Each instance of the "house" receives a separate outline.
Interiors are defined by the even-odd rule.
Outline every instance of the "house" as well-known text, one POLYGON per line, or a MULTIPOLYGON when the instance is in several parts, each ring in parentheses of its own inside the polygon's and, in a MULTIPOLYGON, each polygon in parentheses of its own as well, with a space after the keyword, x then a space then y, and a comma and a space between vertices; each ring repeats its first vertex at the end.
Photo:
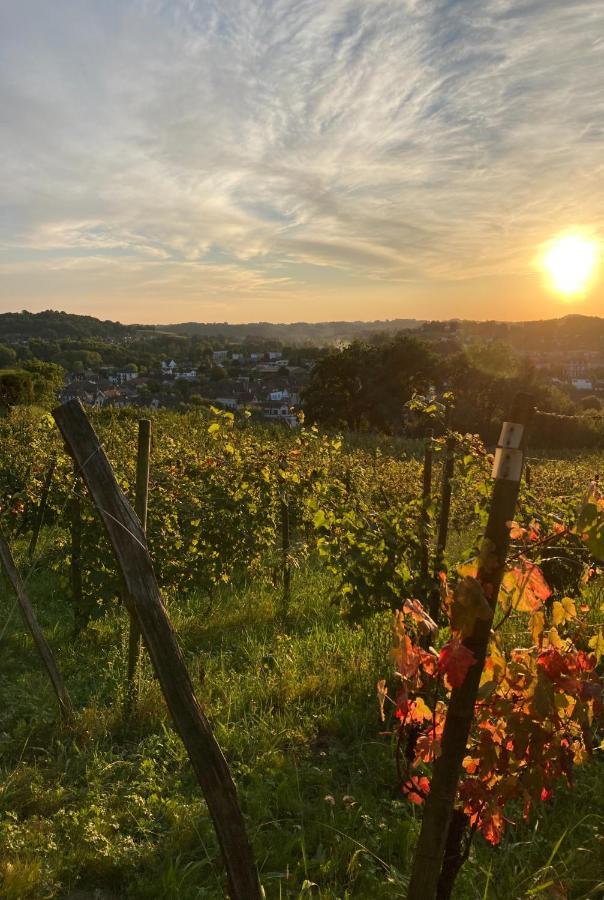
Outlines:
POLYGON ((177 365, 175 361, 173 359, 169 360, 163 360, 161 364, 162 372, 165 374, 171 375, 176 371, 177 365))
POLYGON ((285 359, 277 358, 279 359, 274 359, 261 363, 257 368, 259 372, 267 374, 277 372, 288 367, 289 361, 285 359))
POLYGON ((268 392, 267 400, 273 402, 286 402, 291 406, 300 406, 300 395, 298 390, 290 387, 274 387, 268 392))
POLYGON ((228 350, 221 350, 217 351, 212 351, 212 359, 214 363, 220 363, 226 361, 228 357, 228 350))
POLYGON ((113 384, 122 385, 137 378, 138 373, 129 371, 121 371, 110 375, 108 380, 113 384))
POLYGON ((584 378, 572 378, 571 382, 574 388, 579 391, 589 391, 593 390, 593 385, 592 381, 584 378))
POLYGON ((71 382, 62 389, 59 396, 61 403, 64 403, 74 399, 78 399, 83 403, 90 405, 95 404, 95 399, 99 391, 98 383, 80 380, 71 382))
POLYGON ((236 398, 228 397, 215 397, 215 402, 222 407, 233 411, 239 408, 239 402, 236 398))
POLYGON ((282 355, 281 351, 269 351, 268 354, 268 359, 271 361, 280 359, 282 355))
POLYGON ((177 379, 192 381, 197 379, 198 374, 197 369, 193 368, 192 369, 180 371, 176 372, 175 377, 176 381, 177 379))
POLYGON ((79 382, 86 382, 97 383, 99 379, 99 375, 95 372, 91 370, 85 370, 85 371, 74 373, 68 376, 68 383, 79 382))
POLYGON ((99 390, 95 402, 96 406, 121 408, 129 405, 130 401, 123 391, 115 387, 99 390))
POLYGON ((291 428, 295 428, 299 426, 300 422, 296 413, 287 403, 277 402, 260 403, 258 408, 262 417, 267 420, 284 424, 291 428))

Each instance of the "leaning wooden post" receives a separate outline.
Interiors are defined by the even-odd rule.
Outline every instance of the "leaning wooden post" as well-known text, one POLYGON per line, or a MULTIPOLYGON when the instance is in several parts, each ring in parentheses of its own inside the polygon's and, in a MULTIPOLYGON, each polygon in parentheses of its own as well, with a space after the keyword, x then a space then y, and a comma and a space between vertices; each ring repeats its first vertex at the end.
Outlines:
POLYGON ((523 463, 523 448, 533 409, 532 397, 520 393, 515 399, 509 422, 504 422, 493 470, 495 480, 489 517, 482 544, 477 579, 491 608, 491 616, 487 619, 477 619, 472 633, 462 642, 474 655, 475 659, 461 686, 452 690, 444 727, 440 756, 435 760, 429 795, 426 800, 421 829, 415 852, 410 883, 407 896, 408 900, 436 900, 449 829, 452 819, 462 764, 474 715, 475 705, 491 633, 491 627, 509 548, 509 524, 514 518, 523 463))
POLYGON ((452 435, 446 438, 444 455, 441 486, 441 498, 435 554, 434 567, 434 574, 435 586, 432 593, 429 612, 432 619, 437 623, 440 607, 440 588, 438 582, 439 574, 442 568, 447 544, 450 513, 455 454, 455 439, 452 435))
POLYGON ((216 829, 229 881, 229 892, 233 900, 259 900, 261 893, 252 853, 231 773, 206 717, 195 696, 187 668, 162 600, 146 544, 146 537, 139 520, 117 482, 112 469, 79 401, 73 400, 53 410, 54 418, 72 455, 75 459, 108 534, 128 591, 126 597, 131 612, 138 620, 144 641, 174 723, 182 739, 203 792, 216 829))
POLYGON ((62 716, 69 721, 73 716, 73 709, 70 698, 51 649, 37 621, 33 608, 25 590, 25 586, 15 564, 8 544, 4 538, 0 535, 0 558, 7 576, 13 587, 25 622, 31 634, 56 694, 62 716))
MULTIPOLYGON (((143 530, 146 535, 148 504, 151 439, 151 421, 147 419, 139 420, 138 437, 136 481, 135 492, 135 510, 143 530)), ((140 629, 136 617, 130 615, 125 703, 125 712, 129 715, 138 693, 137 677, 140 665, 141 639, 140 629)))

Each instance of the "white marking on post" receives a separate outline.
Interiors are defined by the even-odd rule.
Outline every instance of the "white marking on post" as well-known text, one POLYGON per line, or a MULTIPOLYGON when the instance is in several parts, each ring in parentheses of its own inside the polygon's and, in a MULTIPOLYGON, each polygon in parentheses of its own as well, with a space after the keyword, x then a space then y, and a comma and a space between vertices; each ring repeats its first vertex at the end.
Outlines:
POLYGON ((524 432, 524 424, 509 422, 503 422, 501 433, 498 443, 499 447, 513 449, 519 448, 524 432))
POLYGON ((503 447, 497 447, 495 454, 492 472, 492 477, 496 479, 515 481, 520 481, 522 472, 523 456, 522 450, 518 449, 510 449, 503 447))

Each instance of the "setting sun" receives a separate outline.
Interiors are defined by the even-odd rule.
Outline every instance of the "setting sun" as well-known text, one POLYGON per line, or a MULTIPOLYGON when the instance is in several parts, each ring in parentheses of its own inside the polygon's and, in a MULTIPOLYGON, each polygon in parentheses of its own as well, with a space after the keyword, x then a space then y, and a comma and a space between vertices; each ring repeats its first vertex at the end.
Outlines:
POLYGON ((555 290, 566 297, 570 297, 583 293, 589 286, 596 272, 598 261, 598 246, 596 241, 587 239, 579 235, 568 234, 557 238, 550 244, 543 257, 543 266, 555 290))

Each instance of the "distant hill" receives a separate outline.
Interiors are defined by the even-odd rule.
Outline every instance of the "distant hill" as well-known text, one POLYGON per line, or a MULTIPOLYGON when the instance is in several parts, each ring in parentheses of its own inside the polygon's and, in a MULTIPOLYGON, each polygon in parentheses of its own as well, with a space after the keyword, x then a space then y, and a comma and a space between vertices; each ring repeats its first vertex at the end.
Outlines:
POLYGON ((59 311, 48 310, 38 313, 22 312, 0 314, 0 340, 11 342, 36 338, 47 340, 76 339, 86 339, 93 338, 109 340, 123 339, 129 335, 136 335, 137 327, 107 320, 104 321, 94 317, 67 313, 59 311))
POLYGON ((463 343, 473 340, 495 340, 507 342, 519 353, 565 350, 604 351, 604 318, 593 316, 570 315, 557 319, 512 323, 505 322, 460 320, 434 321, 403 319, 364 321, 335 321, 315 323, 300 322, 288 324, 261 322, 242 324, 192 322, 166 325, 126 325, 116 322, 57 311, 48 310, 40 313, 21 312, 0 314, 0 342, 16 343, 34 338, 49 340, 78 340, 95 339, 109 341, 121 341, 130 338, 155 336, 160 337, 178 336, 182 338, 196 336, 211 338, 214 344, 222 338, 229 344, 247 341, 274 342, 286 345, 305 345, 324 346, 360 339, 376 339, 402 331, 412 332, 420 338, 431 340, 453 339, 463 343))
POLYGON ((490 322, 474 322, 464 321, 459 323, 459 331, 464 338, 473 337, 484 339, 495 339, 509 343, 517 351, 523 353, 571 350, 596 351, 604 352, 604 318, 572 314, 556 319, 512 323, 490 322))
POLYGON ((242 341, 246 339, 271 339, 287 344, 305 344, 322 345, 368 337, 372 335, 390 333, 403 330, 414 330, 422 324, 422 320, 410 319, 393 319, 395 320, 357 321, 337 321, 314 323, 301 322, 285 324, 262 322, 241 324, 217 323, 187 323, 156 326, 157 330, 189 336, 196 335, 211 337, 223 336, 230 341, 242 341))

